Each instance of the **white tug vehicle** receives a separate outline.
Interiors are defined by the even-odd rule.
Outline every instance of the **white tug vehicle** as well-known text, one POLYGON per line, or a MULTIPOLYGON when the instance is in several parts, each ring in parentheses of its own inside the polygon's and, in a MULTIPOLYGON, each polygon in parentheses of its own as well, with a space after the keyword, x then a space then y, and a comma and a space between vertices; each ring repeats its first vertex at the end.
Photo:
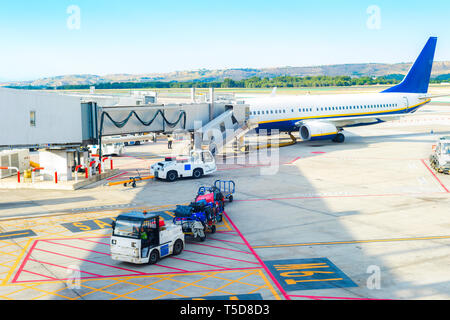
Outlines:
POLYGON ((110 242, 111 258, 115 260, 139 264, 154 264, 161 258, 171 255, 178 255, 183 251, 185 243, 185 237, 183 232, 181 226, 171 224, 166 226, 163 218, 157 214, 150 214, 146 212, 133 211, 131 212, 120 214, 114 222, 112 226, 113 230, 110 242))
POLYGON ((163 179, 172 182, 180 178, 189 177, 200 178, 204 175, 214 173, 217 169, 214 157, 209 150, 192 150, 189 156, 169 157, 165 158, 165 161, 153 164, 150 168, 150 174, 159 179, 163 179))

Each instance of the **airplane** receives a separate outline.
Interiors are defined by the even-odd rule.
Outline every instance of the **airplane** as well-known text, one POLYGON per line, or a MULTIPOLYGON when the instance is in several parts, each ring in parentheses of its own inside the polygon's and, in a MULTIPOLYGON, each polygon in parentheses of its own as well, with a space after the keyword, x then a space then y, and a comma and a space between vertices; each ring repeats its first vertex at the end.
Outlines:
POLYGON ((428 92, 428 88, 437 40, 437 37, 430 37, 425 46, 405 77, 400 83, 379 93, 363 94, 308 95, 302 96, 280 96, 276 97, 276 87, 268 97, 260 98, 252 98, 245 101, 250 107, 250 120, 257 124, 256 133, 266 129, 270 135, 270 131, 276 129, 281 132, 293 132, 298 130, 300 137, 303 141, 330 140, 341 144, 346 140, 342 131, 347 127, 370 125, 398 119, 402 116, 416 112, 421 107, 430 102, 432 97, 428 92))

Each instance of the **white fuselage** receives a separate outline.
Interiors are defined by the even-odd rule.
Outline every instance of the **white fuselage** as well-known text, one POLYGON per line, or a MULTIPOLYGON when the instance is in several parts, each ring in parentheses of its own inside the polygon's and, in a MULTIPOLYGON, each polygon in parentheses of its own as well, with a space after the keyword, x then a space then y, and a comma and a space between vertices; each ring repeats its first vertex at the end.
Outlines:
POLYGON ((250 107, 250 119, 254 122, 258 122, 258 129, 277 129, 281 131, 294 131, 298 129, 297 123, 300 121, 317 120, 325 119, 329 122, 338 119, 356 118, 350 122, 352 126, 371 124, 366 119, 359 124, 357 119, 361 117, 373 117, 375 123, 386 121, 393 115, 401 116, 413 112, 426 103, 431 99, 424 99, 425 94, 400 93, 377 93, 375 94, 346 94, 324 95, 285 96, 258 98, 253 98, 245 101, 250 107))

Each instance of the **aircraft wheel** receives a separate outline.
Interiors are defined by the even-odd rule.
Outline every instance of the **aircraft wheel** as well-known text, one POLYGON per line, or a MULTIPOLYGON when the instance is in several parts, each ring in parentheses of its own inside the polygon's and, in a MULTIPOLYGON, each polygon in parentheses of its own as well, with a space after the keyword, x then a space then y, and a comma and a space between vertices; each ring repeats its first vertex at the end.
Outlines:
POLYGON ((334 139, 333 138, 333 142, 339 143, 343 143, 345 140, 345 135, 341 133, 338 133, 334 139))

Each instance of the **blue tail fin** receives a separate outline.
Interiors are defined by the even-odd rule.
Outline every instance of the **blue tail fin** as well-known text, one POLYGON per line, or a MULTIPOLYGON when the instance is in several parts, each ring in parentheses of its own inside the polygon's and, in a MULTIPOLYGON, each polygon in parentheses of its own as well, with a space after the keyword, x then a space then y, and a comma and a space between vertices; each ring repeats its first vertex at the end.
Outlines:
POLYGON ((437 40, 437 37, 430 37, 428 41, 417 59, 401 83, 381 92, 390 92, 413 93, 427 93, 430 79, 432 66, 434 57, 437 40))

